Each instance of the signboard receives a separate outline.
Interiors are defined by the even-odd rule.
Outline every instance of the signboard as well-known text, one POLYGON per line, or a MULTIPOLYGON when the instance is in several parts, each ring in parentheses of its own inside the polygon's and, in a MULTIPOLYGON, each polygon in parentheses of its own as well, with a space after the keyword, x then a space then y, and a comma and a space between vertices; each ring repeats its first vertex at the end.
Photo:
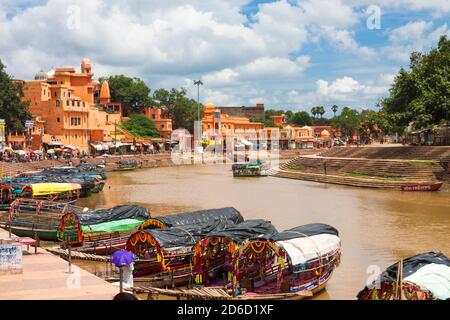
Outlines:
POLYGON ((25 127, 33 127, 34 124, 33 121, 29 120, 28 119, 25 123, 25 127))
POLYGON ((14 273, 22 273, 22 248, 21 244, 14 243, 10 244, 6 243, 2 244, 0 242, 0 275, 5 273, 9 274, 14 273))

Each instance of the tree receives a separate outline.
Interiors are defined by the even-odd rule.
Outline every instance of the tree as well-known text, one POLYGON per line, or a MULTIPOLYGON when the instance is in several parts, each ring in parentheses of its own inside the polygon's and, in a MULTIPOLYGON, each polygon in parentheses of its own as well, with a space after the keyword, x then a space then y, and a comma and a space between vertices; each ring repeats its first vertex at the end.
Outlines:
POLYGON ((322 119, 324 114, 325 114, 325 108, 322 106, 318 106, 316 110, 317 114, 319 114, 321 119, 322 119))
POLYGON ((317 114, 318 114, 318 110, 317 107, 313 107, 311 110, 311 113, 314 117, 315 119, 317 114))
POLYGON ((337 105, 333 105, 331 108, 332 112, 333 110, 334 116, 335 118, 336 116, 336 112, 338 111, 339 107, 337 105))
POLYGON ((294 113, 289 122, 290 123, 300 126, 307 126, 312 125, 313 118, 312 120, 311 117, 308 112, 304 111, 300 111, 295 113, 294 113))
POLYGON ((392 85, 389 92, 389 96, 385 98, 381 101, 382 110, 395 122, 392 126, 405 128, 412 121, 415 128, 418 129, 438 124, 443 120, 450 121, 450 42, 446 36, 442 36, 438 44, 438 48, 434 48, 428 53, 422 53, 412 52, 410 59, 410 71, 401 68, 392 85))
POLYGON ((125 115, 136 113, 140 112, 142 108, 152 105, 150 94, 151 90, 144 81, 138 78, 131 78, 124 75, 117 75, 107 78, 100 78, 100 81, 108 80, 112 101, 122 103, 124 114, 125 115))
POLYGON ((126 121, 121 124, 122 128, 128 131, 135 136, 145 138, 155 138, 160 137, 160 135, 156 128, 154 124, 148 117, 143 114, 132 114, 129 120, 126 121))
POLYGON ((5 72, 5 67, 0 60, 0 118, 4 119, 6 124, 6 128, 8 132, 23 132, 25 121, 32 119, 28 109, 29 105, 29 101, 21 101, 24 96, 23 91, 23 84, 20 82, 16 82, 5 72))
POLYGON ((351 136, 354 131, 359 129, 360 120, 361 118, 359 113, 357 110, 346 107, 344 107, 340 115, 336 117, 332 120, 333 126, 337 128, 343 133, 347 136, 351 136))
MULTIPOLYGON (((198 105, 197 101, 188 98, 186 89, 183 88, 179 90, 173 88, 170 91, 165 89, 159 89, 154 92, 153 99, 159 101, 161 106, 164 106, 162 115, 171 117, 173 122, 173 129, 183 128, 193 132, 194 128, 194 123, 198 118, 198 105)), ((200 104, 200 117, 202 117, 203 111, 203 106, 200 104)))
POLYGON ((250 121, 253 122, 259 122, 264 124, 264 127, 279 127, 281 126, 277 126, 273 121, 274 120, 269 119, 257 118, 250 118, 250 121))

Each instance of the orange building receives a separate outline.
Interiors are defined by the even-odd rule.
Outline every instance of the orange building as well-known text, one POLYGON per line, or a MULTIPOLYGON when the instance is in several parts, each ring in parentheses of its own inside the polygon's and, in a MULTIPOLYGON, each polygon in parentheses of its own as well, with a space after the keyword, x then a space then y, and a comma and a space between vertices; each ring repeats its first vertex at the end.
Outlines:
POLYGON ((226 134, 230 130, 260 130, 264 128, 264 124, 259 122, 251 122, 248 118, 244 117, 232 116, 226 114, 222 114, 221 110, 216 108, 213 103, 207 103, 204 108, 204 112, 202 122, 202 126, 203 132, 207 132, 211 130, 220 130, 222 134, 226 134))
POLYGON ((43 143, 49 145, 71 145, 87 151, 91 141, 111 141, 110 130, 111 122, 121 122, 121 105, 111 103, 108 83, 103 83, 100 89, 99 82, 93 80, 92 68, 89 59, 85 58, 81 64, 81 72, 79 73, 73 68, 57 68, 48 73, 40 72, 35 76, 35 81, 24 81, 24 99, 30 102, 29 111, 35 118, 39 118, 40 123, 45 129, 40 134, 43 143), (95 101, 94 92, 100 90, 100 101, 95 101))
POLYGON ((160 108, 152 107, 148 107, 143 110, 143 112, 155 125, 162 138, 167 139, 171 139, 172 127, 172 119, 165 117, 162 116, 162 109, 160 108))

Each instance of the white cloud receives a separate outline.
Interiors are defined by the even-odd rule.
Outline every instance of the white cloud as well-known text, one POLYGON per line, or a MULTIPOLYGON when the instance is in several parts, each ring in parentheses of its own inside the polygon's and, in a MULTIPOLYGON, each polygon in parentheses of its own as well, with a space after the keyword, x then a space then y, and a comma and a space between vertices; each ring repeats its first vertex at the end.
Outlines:
POLYGON ((431 47, 436 45, 442 35, 450 36, 450 31, 446 23, 434 29, 433 22, 420 20, 410 22, 400 27, 391 30, 389 34, 389 39, 391 44, 383 49, 385 54, 392 59, 403 62, 409 61, 410 53, 414 51, 426 51, 431 47))

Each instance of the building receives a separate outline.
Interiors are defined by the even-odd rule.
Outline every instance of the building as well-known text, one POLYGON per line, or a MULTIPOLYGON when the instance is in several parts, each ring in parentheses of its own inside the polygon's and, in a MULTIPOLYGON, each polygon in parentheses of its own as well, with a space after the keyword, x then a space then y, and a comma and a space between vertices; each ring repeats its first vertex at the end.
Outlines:
POLYGON ((264 110, 265 112, 264 104, 256 104, 256 106, 247 107, 245 106, 220 106, 216 107, 223 115, 227 115, 231 117, 239 117, 253 119, 251 118, 260 119, 264 119, 264 110))
POLYGON ((29 111, 39 123, 39 136, 43 144, 49 147, 60 145, 71 145, 87 151, 91 141, 111 141, 111 132, 113 124, 121 122, 121 105, 117 103, 112 103, 108 84, 105 80, 102 85, 97 81, 93 80, 92 68, 89 59, 85 58, 81 64, 81 72, 77 72, 74 68, 57 68, 47 73, 40 71, 33 81, 24 81, 24 99, 30 102, 29 111), (97 90, 100 93, 97 102, 94 95, 97 90))
POLYGON ((203 132, 207 132, 209 130, 219 130, 225 135, 228 131, 245 130, 260 130, 264 128, 263 123, 257 122, 251 122, 248 117, 236 116, 232 116, 226 113, 221 112, 223 109, 216 108, 213 103, 207 103, 204 108, 202 123, 203 132))
POLYGON ((162 109, 160 108, 152 107, 148 107, 143 110, 143 112, 155 125, 158 131, 163 139, 171 139, 172 129, 172 119, 167 117, 162 116, 162 109))

